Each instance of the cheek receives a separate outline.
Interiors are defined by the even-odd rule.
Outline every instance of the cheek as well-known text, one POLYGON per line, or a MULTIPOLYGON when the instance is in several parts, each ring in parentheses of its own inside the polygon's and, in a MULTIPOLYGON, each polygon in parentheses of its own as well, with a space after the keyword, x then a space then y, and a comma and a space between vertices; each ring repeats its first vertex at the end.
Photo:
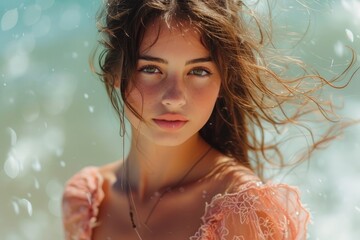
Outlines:
MULTIPOLYGON (((141 113, 141 108, 143 100, 142 96, 140 92, 140 91, 135 88, 134 88, 129 92, 127 94, 127 101, 131 106, 134 110, 136 110, 140 115, 141 113)), ((127 110, 130 111, 130 109, 127 110)))
POLYGON ((208 118, 211 114, 215 105, 216 101, 218 97, 218 88, 211 88, 213 89, 201 90, 203 91, 198 91, 192 95, 193 97, 191 101, 193 103, 197 106, 196 108, 201 114, 204 118, 208 118))
MULTIPOLYGON (((191 94, 197 99, 196 101, 206 105, 209 105, 209 107, 213 104, 214 104, 219 94, 220 87, 220 83, 214 81, 209 84, 208 82, 206 87, 204 87, 194 88, 194 92, 191 94)), ((198 84, 202 84, 200 81, 199 83, 195 83, 198 84)))
POLYGON ((127 97, 127 101, 141 116, 146 106, 152 105, 152 103, 156 101, 157 93, 156 89, 152 88, 134 87, 128 92, 127 97))

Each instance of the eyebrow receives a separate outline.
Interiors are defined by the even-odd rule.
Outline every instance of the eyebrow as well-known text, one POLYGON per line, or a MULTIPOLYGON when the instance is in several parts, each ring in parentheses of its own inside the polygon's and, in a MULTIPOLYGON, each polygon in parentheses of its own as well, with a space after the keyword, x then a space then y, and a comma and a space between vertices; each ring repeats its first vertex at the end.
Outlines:
MULTIPOLYGON (((156 57, 155 57, 148 55, 140 55, 139 57, 139 61, 140 60, 152 61, 164 64, 168 64, 168 61, 164 59, 156 57)), ((208 57, 198 58, 189 60, 185 62, 185 65, 194 64, 196 63, 209 62, 213 61, 211 57, 210 56, 208 57)))

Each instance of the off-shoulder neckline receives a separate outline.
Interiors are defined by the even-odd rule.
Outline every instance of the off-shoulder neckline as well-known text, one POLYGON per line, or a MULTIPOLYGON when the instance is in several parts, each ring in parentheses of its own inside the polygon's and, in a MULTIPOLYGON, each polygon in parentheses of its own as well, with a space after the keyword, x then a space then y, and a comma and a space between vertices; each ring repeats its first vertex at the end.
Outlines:
MULTIPOLYGON (((196 237, 207 224, 207 217, 211 213, 213 213, 213 209, 218 207, 219 202, 225 201, 229 198, 239 196, 250 189, 259 190, 260 192, 254 194, 259 194, 264 189, 281 188, 283 187, 290 190, 295 191, 298 195, 298 189, 294 187, 284 184, 264 183, 260 181, 256 180, 250 180, 246 182, 241 183, 229 192, 219 193, 212 196, 210 201, 205 203, 203 215, 201 216, 202 222, 198 229, 190 239, 201 239, 196 237)), ((99 189, 96 189, 96 194, 104 195, 104 191, 103 187, 104 181, 104 177, 101 172, 100 167, 92 166, 83 168, 79 173, 85 174, 89 177, 97 178, 98 184, 99 189), (88 171, 92 171, 92 174, 87 174, 88 171)), ((92 211, 98 213, 99 207, 103 200, 103 198, 98 202, 88 202, 93 205, 91 205, 92 211)), ((97 214, 92 217, 92 224, 97 221, 97 214)), ((90 226, 90 238, 91 240, 92 229, 94 225, 90 226)), ((90 224, 90 219, 88 223, 90 224)))

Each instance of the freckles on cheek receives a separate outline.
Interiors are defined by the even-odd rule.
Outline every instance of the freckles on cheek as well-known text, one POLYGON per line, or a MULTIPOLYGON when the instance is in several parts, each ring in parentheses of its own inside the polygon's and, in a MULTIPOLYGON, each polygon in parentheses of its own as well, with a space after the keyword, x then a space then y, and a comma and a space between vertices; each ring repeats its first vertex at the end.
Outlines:
POLYGON ((141 105, 143 101, 143 97, 139 90, 136 88, 134 88, 127 93, 127 97, 128 103, 130 103, 132 107, 136 108, 137 106, 141 105))
POLYGON ((137 113, 141 115, 146 111, 147 106, 151 105, 154 101, 154 91, 152 94, 151 91, 146 91, 142 89, 137 88, 133 88, 132 90, 128 92, 127 96, 127 100, 128 102, 137 113))
POLYGON ((149 98, 150 100, 156 91, 157 93, 157 89, 154 87, 149 87, 145 86, 142 84, 137 84, 137 86, 128 91, 128 96, 130 100, 130 97, 133 101, 140 102, 144 102, 148 100, 149 98))
POLYGON ((194 101, 203 103, 204 104, 208 105, 215 102, 218 97, 220 88, 219 85, 215 84, 216 83, 212 83, 207 86, 208 87, 202 88, 194 88, 194 89, 191 95, 194 97, 194 101))

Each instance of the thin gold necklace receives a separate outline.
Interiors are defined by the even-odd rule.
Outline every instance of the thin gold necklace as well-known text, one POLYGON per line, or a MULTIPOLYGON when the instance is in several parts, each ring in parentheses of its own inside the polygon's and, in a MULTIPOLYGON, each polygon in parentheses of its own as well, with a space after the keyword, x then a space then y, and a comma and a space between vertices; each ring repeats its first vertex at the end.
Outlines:
MULTIPOLYGON (((164 196, 172 190, 177 188, 183 183, 186 178, 192 171, 205 157, 210 152, 212 148, 210 146, 199 158, 190 168, 180 180, 175 185, 175 186, 167 188, 159 195, 158 199, 151 209, 149 213, 144 222, 145 226, 147 226, 147 224, 150 218, 164 196)), ((128 170, 129 172, 127 165, 126 168, 126 172, 127 184, 126 191, 128 200, 129 208, 129 215, 132 226, 136 233, 140 240, 141 239, 142 239, 138 231, 137 226, 134 219, 134 210, 136 214, 136 209, 134 201, 131 190, 131 187, 128 180, 128 175, 129 177, 128 170)))

